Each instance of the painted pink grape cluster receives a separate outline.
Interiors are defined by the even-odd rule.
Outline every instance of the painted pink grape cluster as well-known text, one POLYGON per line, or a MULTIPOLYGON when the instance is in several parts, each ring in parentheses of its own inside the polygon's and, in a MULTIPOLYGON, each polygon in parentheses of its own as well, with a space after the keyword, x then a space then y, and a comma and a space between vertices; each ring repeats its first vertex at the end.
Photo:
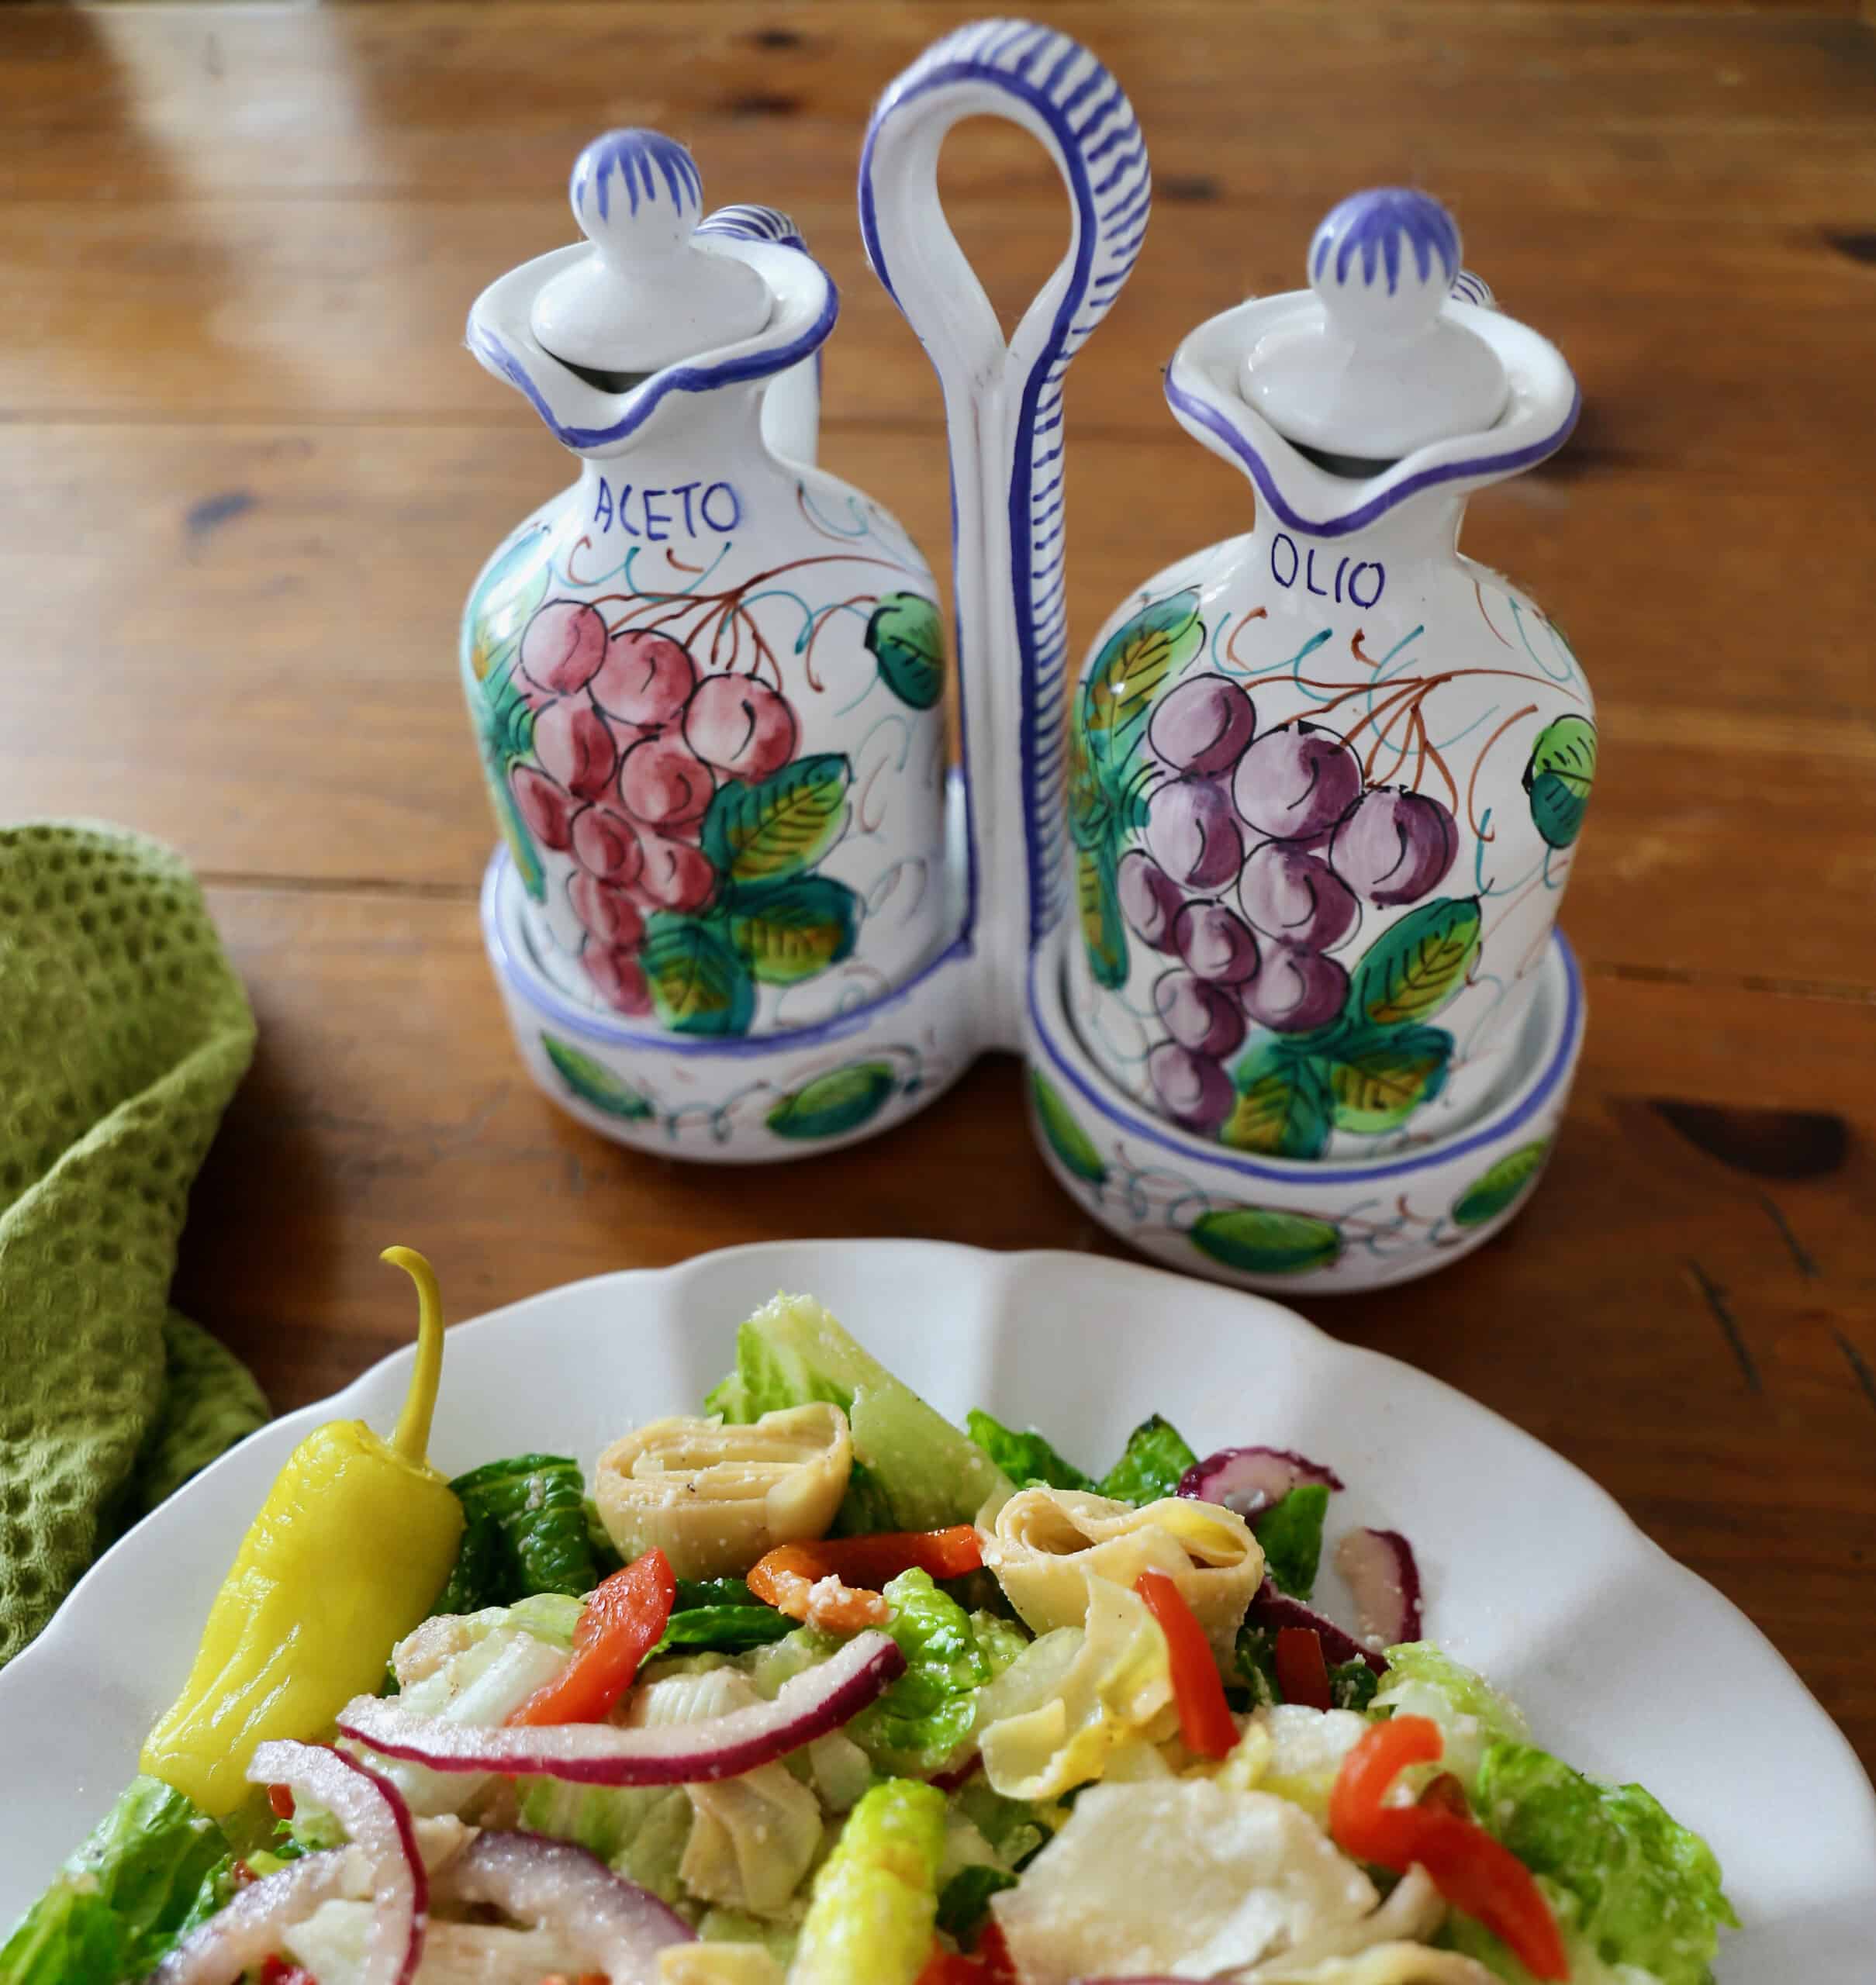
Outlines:
POLYGON ((531 617, 520 640, 517 684, 532 712, 534 763, 516 762, 508 778, 522 820, 543 847, 572 857, 568 898, 587 937, 581 961, 601 996, 618 1011, 639 1017, 651 1011, 651 991, 635 955, 651 911, 698 912, 713 899, 720 879, 700 844, 703 820, 720 781, 766 779, 794 758, 800 730, 796 713, 782 694, 746 674, 700 673, 685 647, 656 630, 609 629, 593 605, 562 598, 544 602, 531 617))
POLYGON ((1258 734, 1252 699, 1239 684, 1207 673, 1183 680, 1160 701, 1149 723, 1148 746, 1165 775, 1149 796, 1143 845, 1121 856, 1117 876, 1121 914, 1142 943, 1180 961, 1156 982, 1153 1000, 1167 1035, 1148 1055, 1148 1074, 1161 1104, 1177 1122, 1209 1136, 1230 1116, 1236 1096, 1225 1062, 1242 1046, 1252 1023, 1278 1034, 1305 1034, 1335 1020, 1349 996, 1349 972, 1333 955, 1355 934, 1364 903, 1384 909, 1411 904, 1432 892, 1449 872, 1458 848, 1455 820, 1446 806, 1417 792, 1366 786, 1360 761, 1349 744, 1325 729, 1295 723, 1258 734))

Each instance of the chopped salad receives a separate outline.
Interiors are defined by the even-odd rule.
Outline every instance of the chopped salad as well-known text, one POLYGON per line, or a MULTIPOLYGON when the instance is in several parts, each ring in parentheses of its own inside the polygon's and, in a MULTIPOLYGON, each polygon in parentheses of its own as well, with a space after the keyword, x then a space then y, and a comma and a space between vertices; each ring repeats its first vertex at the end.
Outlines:
POLYGON ((219 1597, 184 1693, 152 1730, 135 1781, 0 1949, 0 1985, 993 1985, 1225 1978, 1249 1985, 1703 1985, 1730 1911, 1712 1853, 1639 1786, 1598 1783, 1539 1747, 1513 1706, 1422 1637, 1414 1552, 1397 1532, 1349 1530, 1334 1545, 1358 1617, 1336 1624, 1311 1603, 1340 1479, 1308 1456, 1252 1445, 1201 1458, 1164 1419, 1146 1419, 1100 1475, 982 1409, 955 1427, 879 1365, 811 1297, 779 1296, 741 1327, 735 1367, 694 1414, 641 1424, 600 1455, 590 1483, 572 1459, 527 1453, 446 1481, 423 1459, 441 1345, 434 1284, 420 1258, 393 1251, 423 1293, 422 1338, 410 1403, 389 1442, 355 1421, 318 1429, 289 1460, 219 1597))

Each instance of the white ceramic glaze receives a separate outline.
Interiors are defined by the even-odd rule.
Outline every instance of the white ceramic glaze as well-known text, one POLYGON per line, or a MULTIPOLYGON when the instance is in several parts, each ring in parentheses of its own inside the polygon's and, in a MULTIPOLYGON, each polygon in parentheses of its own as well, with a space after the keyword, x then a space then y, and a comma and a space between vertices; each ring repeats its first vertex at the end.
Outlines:
POLYGON ((1110 1229, 1157 1261, 1256 1289, 1340 1295, 1380 1288, 1426 1274, 1489 1241, 1526 1206, 1551 1153, 1581 1053, 1586 1014, 1578 970, 1560 932, 1553 934, 1498 1088, 1464 1129, 1397 1148, 1307 1162, 1204 1141, 1139 1106, 1083 1045, 1066 999, 1075 937, 1065 925, 1037 955, 1032 974, 1028 1103, 1038 1141, 1059 1182, 1110 1229))
MULTIPOLYGON (((1656 1549, 1588 1478, 1496 1416, 1392 1358, 1332 1341, 1277 1304, 1119 1262, 1063 1255, 999 1255, 917 1241, 826 1241, 738 1248, 666 1269, 603 1276, 548 1293, 451 1331, 430 1452, 450 1472, 527 1448, 573 1454, 586 1465, 626 1426, 655 1414, 689 1410, 731 1362, 735 1323, 779 1287, 816 1292, 872 1350, 952 1416, 983 1404, 1015 1424, 1035 1421, 1070 1455, 1097 1466, 1149 1410, 1164 1412, 1199 1448, 1258 1441, 1297 1448, 1333 1465, 1347 1483, 1331 1524, 1397 1527, 1412 1539, 1423 1574, 1429 1632, 1518 1697, 1543 1742, 1591 1772, 1642 1782, 1714 1845, 1744 1927, 1722 1945, 1719 1985, 1788 1977, 1812 1985, 1867 1985, 1869 1923, 1876 1919, 1876 1798, 1843 1738, 1754 1626, 1715 1591, 1656 1549)), ((22 1909, 129 1777, 143 1731, 185 1676, 209 1600, 277 1469, 312 1426, 339 1414, 392 1425, 411 1368, 408 1349, 382 1362, 336 1398, 290 1414, 249 1438, 135 1528, 88 1573, 36 1642, 0 1673, 0 1745, 12 1796, 0 1804, 0 1925, 22 1909)), ((1339 1610, 1346 1597, 1325 1572, 1325 1604, 1339 1610)))
POLYGON ((1287 440, 1344 457, 1394 461, 1432 441, 1491 427, 1504 409, 1508 388, 1505 368, 1490 345, 1443 308, 1461 274, 1460 234, 1449 215, 1424 194, 1407 188, 1377 188, 1350 196, 1325 217, 1312 238, 1306 264, 1312 297, 1297 296, 1294 310, 1263 332, 1242 361, 1242 394, 1287 440))
POLYGON ((540 257, 492 285, 471 312, 470 345, 486 366, 520 388, 582 464, 579 480, 527 518, 496 553, 472 591, 462 627, 462 677, 496 806, 525 889, 534 955, 568 995, 656 1037, 737 1039, 813 1026, 913 978, 957 935, 943 868, 947 830, 942 633, 928 568, 890 513, 812 466, 812 387, 803 375, 835 320, 834 288, 780 216, 736 208, 693 228, 700 192, 686 154, 655 133, 619 133, 589 147, 574 174, 575 211, 598 226, 598 189, 607 187, 615 240, 540 257), (749 284, 760 293, 757 329, 649 372, 617 380, 564 362, 541 341, 541 319, 578 323, 593 350, 592 298, 622 287, 641 305, 673 267, 737 274, 727 301, 687 278, 675 299, 692 335, 746 323, 749 284), (629 258, 655 222, 664 230, 658 254, 629 258), (565 285, 574 292, 558 319, 542 307, 565 285))
POLYGON ((655 132, 620 131, 598 139, 581 154, 570 181, 569 198, 575 219, 593 248, 540 285, 530 309, 530 327, 541 347, 568 364, 613 372, 648 373, 758 335, 772 315, 772 297, 758 272, 731 256, 712 252, 711 236, 697 233, 704 219, 701 179, 686 147, 655 132))
MULTIPOLYGON (((513 854, 490 868, 484 927, 518 1046, 545 1092, 607 1136, 685 1157, 761 1162, 869 1134, 914 1113, 984 1048, 1024 1051, 1108 1139, 1167 1153, 1211 1204, 1245 1162, 1304 1172, 1277 1196, 1349 1235, 1367 1231, 1373 1168, 1399 1162, 1462 1197, 1505 1102, 1547 1082, 1539 1141, 1561 1109, 1580 1034, 1581 1005, 1556 996, 1528 1025, 1567 854, 1543 847, 1517 778, 1588 699, 1562 639, 1529 602, 1453 551, 1463 493, 1547 454, 1568 433, 1574 388, 1551 347, 1494 311, 1442 209, 1399 190, 1353 197, 1324 223, 1311 292, 1243 306, 1198 328, 1176 355, 1167 390, 1182 422, 1258 483, 1256 529, 1149 581, 1108 623, 1065 729, 1064 379, 1075 354, 1119 296, 1143 241, 1152 201, 1145 143, 1124 92, 1092 53, 1045 26, 979 21, 937 42, 882 95, 861 155, 859 223, 871 265, 927 349, 944 392, 953 502, 961 777, 942 777, 943 638, 924 567, 883 511, 811 470, 817 347, 831 323, 832 292, 781 216, 734 207, 689 229, 702 198, 688 155, 655 133, 616 133, 591 147, 575 175, 574 210, 599 245, 541 258, 493 286, 472 316, 472 343, 587 461, 582 483, 529 520, 479 582, 465 629, 465 676, 513 854), (1442 901, 1478 902, 1487 945, 1442 928, 1444 981, 1420 976, 1359 1027, 1213 1041, 1207 1079, 1228 1094, 1228 1148, 1217 1106, 1169 1115, 1149 1071, 1167 1048, 1156 989, 1176 963, 1128 934, 1118 896, 1160 782, 1149 734, 1160 699, 1206 675, 1251 683, 1260 735, 1339 708, 1381 741, 1367 784, 1425 785, 1453 775, 1445 732, 1469 738, 1442 901), (775 883, 731 874, 710 816, 696 823, 715 894, 654 914, 655 873, 627 879, 627 909, 595 882, 587 848, 542 848, 562 830, 539 782, 541 726, 488 689, 514 676, 517 643, 548 598, 588 598, 621 624, 715 627, 699 667, 750 667, 721 647, 769 614, 762 660, 801 716, 796 765, 838 765, 838 814, 785 882, 807 933, 765 977, 750 945, 748 896, 775 883), (1008 339, 942 214, 935 167, 953 125, 990 115, 1027 129, 1056 165, 1069 211, 1067 250, 1008 339), (673 305, 689 337, 741 320, 697 274, 728 260, 762 277, 772 306, 760 331, 629 385, 555 358, 537 327, 614 357, 645 347, 648 270, 681 264, 673 305), (675 555, 627 537, 627 507, 686 488, 732 491, 738 524, 711 552, 710 593, 755 567, 769 575, 732 610, 682 604, 707 587, 638 561, 675 555), (1386 471, 1356 479, 1304 457, 1239 388, 1321 438, 1433 437, 1386 471), (777 567, 829 558, 780 605, 777 567), (1531 707, 1481 704, 1517 676, 1528 677, 1531 707)), ((1491 1221, 1452 1222, 1431 1200, 1387 1241, 1313 1261, 1322 1286, 1357 1286, 1424 1272, 1487 1237, 1491 1221)), ((1114 1231, 1207 1273, 1249 1272, 1166 1237, 1137 1191, 1099 1181, 1050 1147, 1071 1185, 1114 1231)), ((1349 957, 1415 934, 1385 901, 1351 911, 1332 948, 1349 957)), ((648 850, 702 878, 702 858, 641 834, 648 850)), ((1586 779, 1553 777, 1573 830, 1586 779)), ((724 778, 710 804, 743 806, 724 778)), ((1235 862, 1209 892, 1239 889, 1235 862)))
MULTIPOLYGON (((1287 440, 1244 395, 1264 353, 1294 354, 1291 334, 1325 336, 1321 305, 1308 294, 1253 300, 1201 325, 1175 354, 1166 392, 1180 423, 1256 485, 1253 527, 1156 575, 1118 608, 1093 642, 1075 703, 1069 815, 1082 941, 1070 954, 1070 1015, 1089 1054, 1141 1104, 1237 1150, 1299 1160, 1370 1161, 1470 1130, 1506 1085, 1538 979, 1594 772, 1595 740, 1590 693, 1566 640, 1525 594, 1455 548, 1466 495, 1543 458, 1567 438, 1577 410, 1574 381, 1554 347, 1496 310, 1448 296, 1437 326, 1489 359, 1508 395, 1503 416, 1484 432, 1449 432, 1369 474, 1341 473, 1287 440)), ((1407 302, 1424 307, 1431 284, 1407 285, 1418 250, 1443 288, 1460 277, 1457 231, 1425 195, 1356 195, 1318 243, 1332 250, 1374 209, 1369 245, 1392 250, 1407 302)), ((1464 404, 1434 381, 1434 426, 1447 425, 1464 404)), ((1278 367, 1286 394, 1304 388, 1308 368, 1278 367)))

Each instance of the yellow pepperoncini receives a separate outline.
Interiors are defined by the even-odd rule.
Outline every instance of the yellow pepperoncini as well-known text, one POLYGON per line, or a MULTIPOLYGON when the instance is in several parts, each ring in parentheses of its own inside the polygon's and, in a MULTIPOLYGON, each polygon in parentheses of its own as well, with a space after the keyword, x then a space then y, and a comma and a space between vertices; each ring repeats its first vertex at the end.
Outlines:
POLYGON ((283 1467, 214 1602, 192 1672, 178 1699, 155 1724, 143 1749, 140 1766, 220 1818, 241 1804, 250 1792, 244 1773, 257 1745, 269 1739, 314 1740, 323 1735, 346 1700, 379 1687, 392 1646, 424 1618, 451 1572, 464 1527, 461 1506, 444 1477, 430 1467, 425 1456, 442 1364, 443 1322, 436 1278, 424 1257, 400 1246, 382 1256, 411 1276, 420 1300, 419 1344, 410 1387, 395 1432, 388 1444, 361 1421, 330 1421, 306 1436, 283 1467))

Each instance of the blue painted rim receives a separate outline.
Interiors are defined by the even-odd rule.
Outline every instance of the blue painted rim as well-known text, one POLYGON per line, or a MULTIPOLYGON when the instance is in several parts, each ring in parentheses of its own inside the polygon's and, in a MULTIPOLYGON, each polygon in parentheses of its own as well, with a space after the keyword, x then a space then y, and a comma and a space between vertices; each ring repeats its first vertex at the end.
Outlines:
POLYGON ((1097 1114, 1130 1136, 1154 1144, 1187 1163, 1243 1178, 1289 1186, 1337 1186, 1381 1182, 1424 1171, 1505 1141, 1543 1113, 1558 1090, 1566 1085, 1584 1032, 1584 1008, 1579 967, 1561 930, 1553 928, 1550 940, 1567 980, 1565 1011, 1556 1044, 1539 1077, 1505 1112, 1470 1133, 1394 1158, 1373 1164, 1259 1161, 1182 1132, 1159 1119, 1118 1106, 1092 1084, 1064 1051, 1040 1010, 1036 992, 1038 974, 1059 963, 1059 948, 1052 946, 1031 953, 1028 997, 1031 1027, 1052 1066, 1097 1114))
POLYGON ((959 934, 903 983, 865 1004, 815 1025, 786 1030, 723 1038, 648 1033, 604 1018, 573 1002, 527 960, 517 957, 501 926, 501 893, 514 865, 506 844, 498 844, 485 869, 479 908, 485 945, 499 979, 544 1017, 589 1041, 641 1055, 744 1059, 788 1053, 849 1037, 869 1030, 877 1019, 903 1005, 928 979, 974 956, 969 932, 959 934))
POLYGON ((654 374, 629 395, 627 409, 617 422, 604 427, 582 427, 560 422, 519 356, 479 319, 474 307, 468 319, 467 342, 478 360, 520 390, 557 439, 572 451, 584 451, 612 445, 637 433, 671 393, 704 393, 720 387, 758 380, 787 369, 817 350, 831 333, 838 315, 838 292, 827 273, 804 254, 825 285, 822 303, 814 323, 793 339, 713 364, 674 365, 654 374))
POLYGON ((1508 475, 1536 464, 1557 451, 1568 438, 1580 417, 1581 389, 1574 385, 1570 406, 1559 426, 1548 435, 1522 447, 1429 468, 1381 492, 1350 513, 1326 519, 1311 519, 1287 502, 1264 457, 1239 426, 1207 400, 1178 385, 1173 367, 1168 367, 1164 388, 1168 404, 1221 440, 1249 475, 1261 497, 1287 527, 1318 538, 1334 539, 1363 530, 1401 503, 1432 487, 1477 477, 1508 475))

